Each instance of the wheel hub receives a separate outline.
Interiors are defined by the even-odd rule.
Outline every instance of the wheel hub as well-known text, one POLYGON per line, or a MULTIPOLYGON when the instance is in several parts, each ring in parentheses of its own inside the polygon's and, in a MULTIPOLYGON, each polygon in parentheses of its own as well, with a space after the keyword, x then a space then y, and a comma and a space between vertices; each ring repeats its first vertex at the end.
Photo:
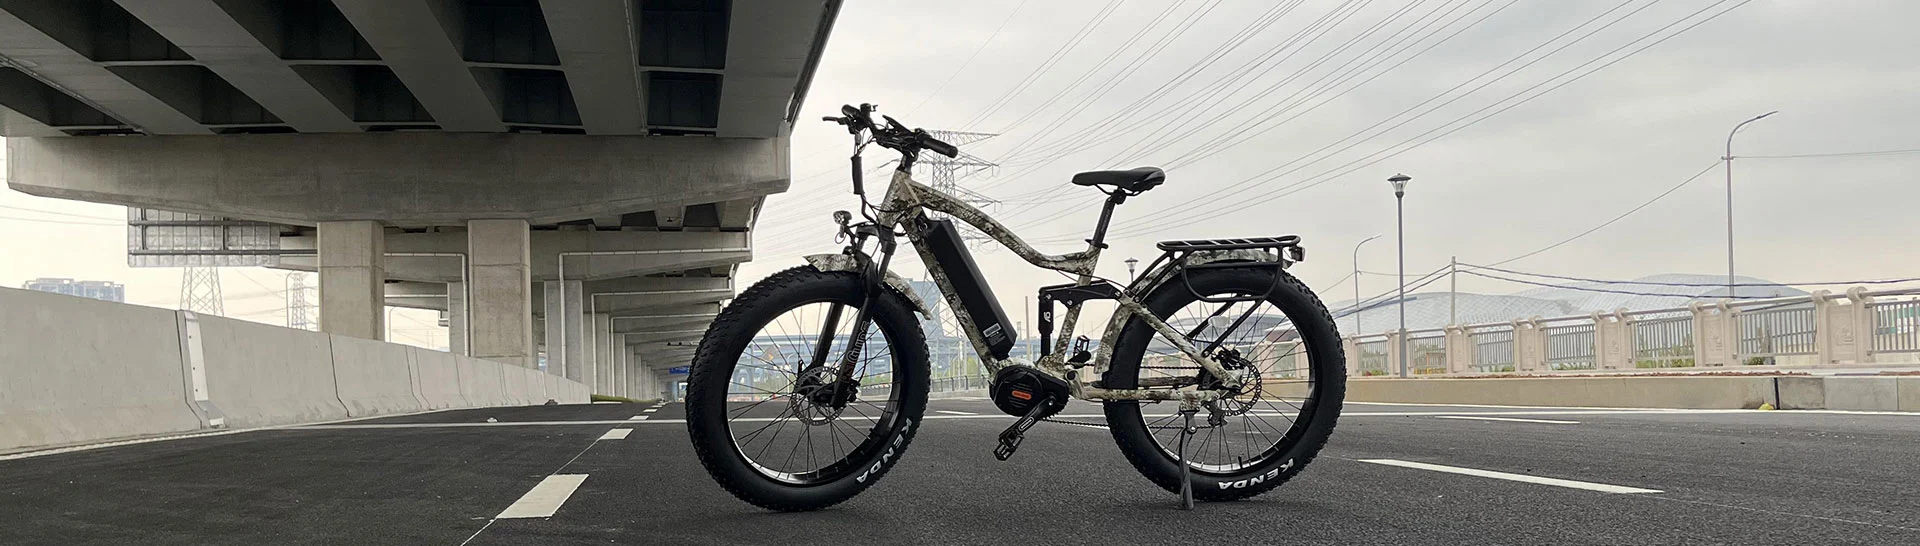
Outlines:
POLYGON ((857 398, 858 383, 850 380, 839 380, 834 378, 832 368, 821 366, 803 371, 797 381, 791 404, 791 412, 801 421, 810 425, 824 425, 838 418, 848 403, 857 398))

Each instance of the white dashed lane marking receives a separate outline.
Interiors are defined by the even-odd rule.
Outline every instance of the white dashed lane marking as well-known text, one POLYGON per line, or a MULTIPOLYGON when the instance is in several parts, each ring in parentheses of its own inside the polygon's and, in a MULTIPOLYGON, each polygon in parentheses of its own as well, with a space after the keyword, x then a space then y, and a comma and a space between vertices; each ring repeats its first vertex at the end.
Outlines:
POLYGON ((625 440, 631 433, 633 429, 623 428, 616 428, 608 431, 599 438, 601 440, 625 440))
POLYGON ((1442 415, 1434 417, 1440 419, 1470 420, 1493 421, 1546 424, 1567 425, 1579 424, 1579 421, 1539 419, 1510 418, 1506 417, 1491 417, 1456 415, 1442 415))
POLYGON ((587 474, 571 474, 569 475, 549 475, 495 518, 498 519, 531 518, 544 518, 553 516, 587 478, 587 474))
POLYGON ((1528 475, 1407 461, 1392 459, 1358 459, 1359 462, 1488 478, 1617 494, 1634 494, 1663 493, 1657 490, 1528 475))
POLYGON ((642 421, 647 420, 650 416, 642 415, 635 415, 627 420, 634 421, 642 421))
POLYGON ((938 413, 953 415, 978 415, 974 412, 959 411, 949 410, 934 410, 938 413))

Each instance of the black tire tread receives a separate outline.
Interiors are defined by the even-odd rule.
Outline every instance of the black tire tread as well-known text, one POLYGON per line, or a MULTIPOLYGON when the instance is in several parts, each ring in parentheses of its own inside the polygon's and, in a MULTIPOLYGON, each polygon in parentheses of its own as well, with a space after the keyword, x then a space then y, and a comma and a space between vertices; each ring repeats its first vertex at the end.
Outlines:
MULTIPOLYGON (((1295 456, 1296 465, 1291 470, 1280 473, 1277 478, 1243 488, 1227 489, 1195 488, 1195 499, 1205 501, 1226 501, 1241 500, 1262 494, 1282 485, 1298 474, 1316 458, 1337 425, 1338 407, 1327 418, 1324 437, 1304 447, 1304 451, 1295 456)), ((1177 477, 1163 476, 1153 470, 1151 463, 1158 462, 1147 457, 1160 457, 1160 448, 1149 435, 1144 446, 1123 434, 1110 424, 1111 430, 1120 450, 1139 473, 1169 492, 1179 492, 1181 486, 1177 477)), ((1340 339, 1337 324, 1318 295, 1296 277, 1284 271, 1279 271, 1280 281, 1286 287, 1306 295, 1316 313, 1333 329, 1333 339, 1340 339)), ((1345 378, 1344 348, 1337 343, 1331 348, 1341 357, 1333 362, 1341 378, 1345 378)), ((1331 396, 1333 400, 1344 400, 1345 381, 1337 381, 1335 392, 1321 392, 1318 396, 1331 396)), ((1170 282, 1162 288, 1186 289, 1170 282)))
MULTIPOLYGON (((714 453, 709 441, 713 434, 729 435, 724 426, 709 431, 689 410, 687 425, 697 457, 710 476, 725 490, 741 500, 766 509, 785 512, 813 511, 827 508, 849 499, 884 477, 906 452, 921 422, 921 415, 908 415, 909 423, 893 459, 884 463, 872 477, 850 494, 841 497, 815 498, 796 494, 797 499, 763 498, 744 486, 733 473, 717 465, 733 463, 730 453, 714 453)), ((823 272, 811 266, 797 266, 776 273, 750 286, 721 311, 704 334, 695 354, 689 376, 689 385, 700 384, 707 376, 718 372, 714 367, 697 365, 717 357, 711 354, 716 344, 708 342, 718 336, 752 336, 755 332, 741 330, 758 326, 747 322, 746 310, 752 308, 758 301, 828 275, 858 276, 850 272, 823 272)), ((910 351, 910 360, 924 364, 928 360, 926 344, 921 337, 900 341, 903 348, 910 351)), ((685 406, 692 408, 708 403, 705 390, 689 388, 685 406)), ((890 296, 903 303, 907 300, 895 290, 887 289, 890 296)), ((927 392, 907 393, 925 399, 927 392)), ((918 334, 920 329, 916 325, 905 330, 918 334)))

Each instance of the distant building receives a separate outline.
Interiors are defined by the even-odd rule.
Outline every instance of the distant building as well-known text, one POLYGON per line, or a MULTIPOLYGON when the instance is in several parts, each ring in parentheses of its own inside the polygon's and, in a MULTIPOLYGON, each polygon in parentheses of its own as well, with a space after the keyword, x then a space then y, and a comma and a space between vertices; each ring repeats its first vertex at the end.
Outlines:
POLYGON ((125 285, 108 281, 78 281, 67 278, 40 278, 25 282, 21 288, 29 290, 69 295, 101 300, 125 303, 125 285))

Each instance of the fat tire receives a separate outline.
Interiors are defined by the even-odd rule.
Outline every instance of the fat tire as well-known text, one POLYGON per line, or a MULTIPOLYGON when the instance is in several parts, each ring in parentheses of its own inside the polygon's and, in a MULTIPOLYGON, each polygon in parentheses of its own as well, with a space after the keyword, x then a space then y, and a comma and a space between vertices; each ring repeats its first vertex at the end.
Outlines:
POLYGON ((736 446, 726 418, 727 391, 735 362, 746 344, 769 321, 800 304, 828 298, 841 301, 852 300, 856 306, 866 289, 859 275, 849 272, 823 272, 808 265, 782 271, 758 282, 734 299, 716 318, 704 334, 691 365, 686 403, 688 429, 696 455, 706 470, 722 488, 743 501, 771 510, 790 512, 819 510, 846 501, 880 480, 903 455, 919 425, 926 404, 930 373, 925 339, 907 297, 887 287, 869 310, 874 323, 885 335, 893 357, 893 392, 900 394, 896 420, 883 444, 893 446, 858 464, 872 472, 854 473, 826 483, 798 485, 776 481, 754 470, 736 446))
MULTIPOLYGON (((1287 272, 1261 268, 1201 269, 1187 273, 1193 286, 1207 294, 1211 289, 1238 288, 1257 293, 1275 285, 1273 274, 1282 276, 1268 300, 1293 320, 1306 343, 1315 391, 1312 419, 1306 424, 1300 440, 1285 453, 1233 474, 1191 472, 1194 498, 1205 501, 1242 500, 1275 489, 1303 470, 1317 455, 1334 430, 1345 393, 1345 357, 1337 326, 1321 301, 1308 287, 1287 272)), ((1129 462, 1145 477, 1168 492, 1180 492, 1180 464, 1160 448, 1141 415, 1139 402, 1105 402, 1104 409, 1112 436, 1129 462)), ((1112 388, 1133 388, 1136 384, 1142 357, 1155 332, 1137 317, 1129 322, 1116 339, 1115 352, 1102 383, 1112 388)), ((1168 280, 1149 293, 1142 304, 1162 318, 1195 300, 1187 285, 1177 278, 1168 280)))

